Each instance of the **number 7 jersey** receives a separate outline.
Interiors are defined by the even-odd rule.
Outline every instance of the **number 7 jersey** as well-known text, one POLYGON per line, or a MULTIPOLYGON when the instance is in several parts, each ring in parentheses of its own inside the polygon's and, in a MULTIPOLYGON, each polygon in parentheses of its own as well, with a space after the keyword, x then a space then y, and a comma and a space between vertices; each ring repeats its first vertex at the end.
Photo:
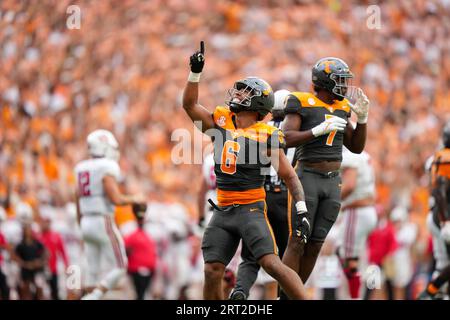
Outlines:
MULTIPOLYGON (((313 93, 299 92, 294 92, 287 96, 285 114, 293 113, 301 115, 301 126, 300 131, 305 131, 310 130, 330 117, 339 117, 348 121, 351 114, 348 100, 336 101, 332 104, 328 104, 320 100, 313 93)), ((342 161, 342 149, 344 137, 344 132, 331 131, 331 133, 316 137, 309 141, 296 147, 295 159, 302 161, 309 161, 313 162, 326 160, 329 161, 342 161)))
POLYGON ((75 174, 77 182, 80 210, 82 215, 105 215, 114 213, 114 205, 110 202, 105 193, 103 187, 103 178, 108 175, 112 176, 118 181, 120 178, 120 169, 118 163, 110 159, 104 158, 91 158, 93 159, 84 160, 78 163, 75 168, 75 174))
POLYGON ((283 135, 279 129, 259 121, 251 126, 243 129, 235 127, 234 120, 235 115, 227 108, 219 106, 214 110, 213 117, 215 126, 210 135, 214 144, 214 157, 215 165, 214 169, 217 181, 217 197, 219 205, 226 206, 233 204, 247 204, 265 200, 265 192, 263 187, 266 175, 270 173, 271 162, 267 152, 269 149, 284 148, 285 143, 283 135))

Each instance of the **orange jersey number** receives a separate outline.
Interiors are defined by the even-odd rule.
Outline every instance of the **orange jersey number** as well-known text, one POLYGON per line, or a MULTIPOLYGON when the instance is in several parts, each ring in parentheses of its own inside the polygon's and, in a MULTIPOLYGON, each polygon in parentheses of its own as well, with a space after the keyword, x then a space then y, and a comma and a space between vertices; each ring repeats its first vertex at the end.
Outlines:
MULTIPOLYGON (((333 142, 337 132, 336 130, 329 132, 326 142, 326 145, 331 146, 332 146, 333 142)), ((325 117, 326 121, 327 120, 333 117, 333 115, 326 114, 325 117)))
POLYGON ((233 174, 237 171, 236 170, 237 155, 240 149, 240 145, 235 141, 233 141, 229 140, 225 142, 222 152, 221 159, 221 171, 227 174, 233 174))

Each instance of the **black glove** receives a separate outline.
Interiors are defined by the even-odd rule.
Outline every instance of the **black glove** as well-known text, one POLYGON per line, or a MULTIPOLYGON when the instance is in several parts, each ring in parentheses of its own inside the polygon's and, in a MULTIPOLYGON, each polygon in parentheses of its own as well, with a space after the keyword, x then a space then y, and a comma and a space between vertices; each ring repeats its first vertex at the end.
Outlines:
POLYGON ((309 220, 307 216, 307 212, 299 212, 297 213, 298 217, 298 226, 296 230, 296 236, 299 238, 306 244, 311 231, 310 229, 310 225, 309 220))
POLYGON ((191 71, 194 73, 201 73, 203 69, 205 60, 204 55, 205 50, 204 49, 204 41, 200 41, 200 51, 195 52, 190 58, 190 63, 191 71))

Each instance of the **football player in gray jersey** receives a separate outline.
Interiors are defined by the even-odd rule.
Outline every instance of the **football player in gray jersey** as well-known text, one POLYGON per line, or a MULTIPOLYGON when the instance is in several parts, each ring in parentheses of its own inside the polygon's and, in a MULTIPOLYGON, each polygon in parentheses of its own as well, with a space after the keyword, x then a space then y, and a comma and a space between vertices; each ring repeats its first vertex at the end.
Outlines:
MULTIPOLYGON (((267 215, 273 230, 281 259, 286 247, 289 236, 289 232, 286 213, 287 207, 287 188, 283 180, 277 174, 274 168, 271 166, 270 175, 266 176, 266 181, 264 186, 266 191, 267 215)), ((274 282, 270 279, 272 278, 262 270, 255 259, 244 245, 242 249, 242 260, 238 269, 236 285, 230 296, 230 300, 245 300, 248 298, 250 289, 257 279, 258 272, 261 272, 258 280, 262 278, 267 291, 263 296, 267 299, 278 297, 276 281, 273 287, 267 284, 274 282)), ((272 110, 272 119, 267 123, 275 127, 280 128, 285 116, 284 109, 286 100, 290 92, 287 90, 279 90, 274 93, 274 106, 272 110)), ((286 150, 286 155, 291 164, 293 162, 295 148, 290 148, 286 150)))
POLYGON ((294 92, 287 98, 285 110, 286 116, 283 127, 286 138, 287 147, 296 147, 297 173, 304 187, 306 201, 311 228, 306 240, 296 233, 298 221, 295 211, 288 208, 290 236, 287 248, 283 257, 283 262, 289 266, 299 274, 303 282, 307 281, 313 269, 323 243, 329 231, 336 220, 341 206, 341 180, 339 172, 342 159, 342 148, 344 144, 352 153, 361 153, 365 146, 369 105, 369 101, 361 89, 351 86, 350 82, 353 76, 344 60, 332 57, 328 57, 319 60, 312 68, 312 80, 314 88, 314 93, 302 92, 294 92), (357 115, 357 124, 355 129, 349 120, 352 111, 357 115), (349 99, 355 97, 355 104, 350 103, 349 99))

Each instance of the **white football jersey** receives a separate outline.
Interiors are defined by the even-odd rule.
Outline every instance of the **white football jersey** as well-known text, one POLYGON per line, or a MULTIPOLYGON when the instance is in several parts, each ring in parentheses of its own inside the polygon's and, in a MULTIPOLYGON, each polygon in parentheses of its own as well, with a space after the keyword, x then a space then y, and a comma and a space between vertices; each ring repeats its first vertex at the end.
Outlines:
POLYGON ((78 163, 75 168, 75 174, 76 176, 78 189, 80 210, 82 215, 96 215, 100 214, 105 215, 114 213, 114 206, 105 195, 103 188, 103 178, 108 175, 113 176, 116 180, 120 180, 120 169, 118 163, 110 159, 104 158, 91 158, 93 159, 84 160, 78 163))
POLYGON ((356 154, 351 152, 347 149, 343 147, 343 160, 341 165, 342 169, 347 168, 355 168, 357 171, 357 179, 356 186, 354 190, 347 198, 343 200, 342 206, 345 206, 357 200, 360 200, 369 197, 375 197, 375 174, 372 166, 370 162, 371 161, 369 153, 363 151, 361 154, 356 154))

